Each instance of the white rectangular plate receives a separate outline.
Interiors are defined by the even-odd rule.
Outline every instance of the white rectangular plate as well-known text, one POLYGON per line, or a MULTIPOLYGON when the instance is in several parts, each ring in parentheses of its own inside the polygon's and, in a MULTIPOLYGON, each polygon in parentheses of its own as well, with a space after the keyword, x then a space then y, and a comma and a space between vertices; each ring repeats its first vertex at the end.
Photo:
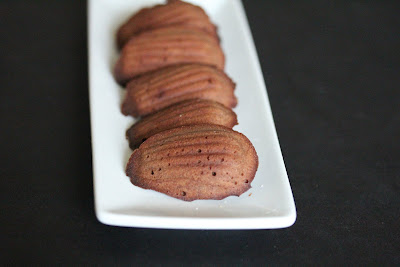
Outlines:
POLYGON ((234 129, 246 135, 254 145, 259 157, 259 167, 251 189, 238 197, 229 197, 223 200, 199 200, 188 202, 172 198, 154 191, 141 189, 132 185, 125 173, 125 166, 131 153, 125 138, 125 131, 135 120, 121 115, 120 106, 125 91, 113 80, 112 70, 118 56, 115 41, 116 30, 127 18, 142 7, 153 5, 162 2, 155 0, 90 0, 88 8, 90 101, 92 137, 95 207, 97 217, 100 222, 110 225, 138 227, 182 229, 267 229, 289 227, 295 222, 296 212, 292 194, 279 145, 262 74, 252 38, 243 7, 240 0, 205 0, 189 1, 203 7, 218 27, 222 46, 226 56, 226 72, 237 84, 236 93, 239 104, 234 110, 237 114, 239 123, 234 129))

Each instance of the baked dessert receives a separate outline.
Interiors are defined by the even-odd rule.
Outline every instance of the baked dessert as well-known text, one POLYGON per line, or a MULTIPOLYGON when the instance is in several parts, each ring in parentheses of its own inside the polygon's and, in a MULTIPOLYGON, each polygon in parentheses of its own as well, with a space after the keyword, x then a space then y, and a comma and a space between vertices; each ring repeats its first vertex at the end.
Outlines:
POLYGON ((120 27, 117 33, 117 43, 119 48, 122 48, 127 41, 133 36, 145 31, 168 26, 177 25, 189 28, 196 29, 203 31, 218 39, 216 28, 202 8, 192 4, 177 0, 169 0, 165 5, 154 5, 156 6, 141 9, 120 27))
POLYGON ((224 64, 225 60, 223 52, 217 40, 203 31, 195 29, 190 29, 180 26, 173 26, 155 29, 143 32, 138 35, 134 36, 126 43, 121 52, 121 54, 115 66, 114 72, 115 80, 121 84, 125 84, 131 79, 136 76, 165 66, 182 63, 201 63, 215 66, 220 69, 224 69, 224 64))
POLYGON ((200 199, 214 199, 219 200, 233 195, 238 196, 248 190, 258 167, 258 157, 252 144, 244 135, 223 126, 208 124, 184 126, 161 132, 152 136, 140 145, 132 154, 126 168, 126 173, 134 185, 146 189, 151 189, 182 200, 189 201, 200 199))
POLYGON ((126 95, 122 105, 122 113, 125 115, 130 115, 135 117, 149 114, 171 105, 185 100, 198 98, 216 101, 229 108, 236 107, 237 101, 234 92, 235 84, 225 73, 213 67, 199 64, 182 64, 166 67, 143 75, 133 79, 128 83, 126 95))
POLYGON ((163 131, 186 125, 201 124, 206 123, 220 125, 230 128, 237 124, 237 117, 235 113, 221 104, 214 101, 201 99, 194 99, 181 102, 168 107, 148 116, 144 117, 139 121, 133 125, 127 130, 126 135, 129 142, 129 146, 133 149, 137 148, 141 143, 153 135, 163 131))

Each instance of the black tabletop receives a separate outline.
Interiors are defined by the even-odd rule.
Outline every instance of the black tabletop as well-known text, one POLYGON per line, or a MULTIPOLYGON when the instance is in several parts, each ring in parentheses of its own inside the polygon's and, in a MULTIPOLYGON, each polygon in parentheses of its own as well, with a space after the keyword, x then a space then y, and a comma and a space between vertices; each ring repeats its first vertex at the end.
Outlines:
POLYGON ((90 124, 88 95, 86 5, 84 1, 20 1, 0 1, 0 88, 1 150, 0 209, 1 263, 129 265, 142 264, 254 265, 269 264, 328 264, 333 265, 400 264, 400 196, 400 22, 397 1, 305 1, 300 2, 244 0, 244 4, 260 59, 284 158, 297 208, 297 221, 291 228, 276 230, 218 231, 164 230, 112 227, 98 223, 94 213, 90 124))

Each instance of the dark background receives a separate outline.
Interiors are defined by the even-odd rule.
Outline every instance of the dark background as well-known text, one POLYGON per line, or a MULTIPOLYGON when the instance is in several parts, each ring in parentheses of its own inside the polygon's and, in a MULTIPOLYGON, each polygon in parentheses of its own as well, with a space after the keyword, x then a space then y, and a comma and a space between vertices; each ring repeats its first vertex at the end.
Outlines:
POLYGON ((298 1, 290 4, 285 1, 244 1, 267 86, 280 142, 296 203, 298 215, 296 223, 290 228, 277 230, 227 231, 189 231, 124 228, 102 225, 95 219, 92 185, 90 124, 88 104, 86 2, 66 1, 0 1, 0 117, 1 121, 0 216, 0 263, 122 264, 227 264, 328 264, 333 265, 400 264, 400 200, 399 196, 400 180, 400 21, 398 1, 298 1))

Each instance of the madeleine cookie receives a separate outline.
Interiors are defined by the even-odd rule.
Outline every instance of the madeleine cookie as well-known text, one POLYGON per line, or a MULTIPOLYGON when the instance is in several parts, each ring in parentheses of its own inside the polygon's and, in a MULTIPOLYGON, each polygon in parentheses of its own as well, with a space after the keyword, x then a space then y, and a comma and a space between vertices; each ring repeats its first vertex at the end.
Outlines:
POLYGON ((189 201, 200 199, 222 199, 232 195, 239 196, 250 188, 258 166, 258 157, 252 144, 244 135, 222 126, 207 124, 200 124, 176 128, 159 133, 149 138, 136 149, 131 156, 126 168, 126 173, 134 185, 146 189, 151 189, 182 200, 189 201))
POLYGON ((117 39, 118 47, 122 48, 131 37, 145 31, 168 26, 180 26, 195 29, 197 29, 209 34, 218 40, 216 29, 216 26, 212 23, 207 15, 201 7, 192 4, 177 0, 173 1, 170 0, 165 4, 142 9, 135 14, 125 23, 120 27, 117 33, 117 39))
POLYGON ((221 104, 210 100, 196 99, 188 100, 168 107, 148 116, 144 117, 139 121, 133 125, 127 130, 126 134, 130 147, 133 149, 137 148, 141 143, 153 135, 163 131, 186 125, 201 124, 206 124, 204 123, 220 125, 230 128, 237 124, 237 117, 235 113, 221 104))
POLYGON ((135 117, 142 116, 152 113, 176 103, 186 100, 199 98, 212 100, 220 103, 229 108, 236 107, 237 101, 234 92, 235 85, 229 77, 223 72, 213 67, 199 64, 183 64, 168 67, 143 75, 132 80, 128 83, 126 95, 122 105, 122 113, 125 115, 130 115, 135 117))
POLYGON ((117 82, 124 84, 134 77, 143 73, 167 66, 182 63, 201 63, 215 66, 220 69, 224 69, 224 64, 225 60, 223 52, 217 40, 203 31, 174 26, 175 27, 166 27, 144 32, 131 38, 124 47, 114 69, 114 75, 117 82))

